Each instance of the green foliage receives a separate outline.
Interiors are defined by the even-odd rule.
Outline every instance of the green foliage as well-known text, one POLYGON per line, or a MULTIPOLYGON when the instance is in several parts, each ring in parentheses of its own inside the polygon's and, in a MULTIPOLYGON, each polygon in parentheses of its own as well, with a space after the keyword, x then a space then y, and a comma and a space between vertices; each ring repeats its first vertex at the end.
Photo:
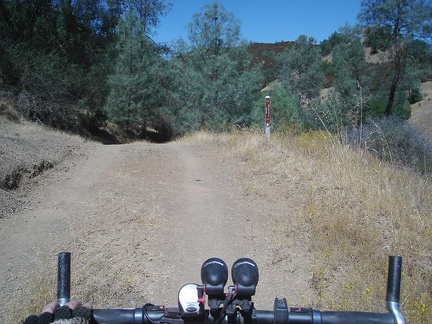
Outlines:
POLYGON ((166 98, 167 98, 166 104, 163 108, 163 120, 172 128, 174 137, 176 136, 199 129, 201 124, 201 107, 197 103, 198 98, 196 97, 201 91, 200 75, 189 69, 185 58, 172 58, 168 63, 168 85, 166 98))
POLYGON ((368 26, 365 31, 365 38, 366 36, 365 45, 372 48, 371 54, 375 54, 379 51, 385 51, 391 48, 391 30, 390 26, 368 26))
POLYGON ((194 14, 192 20, 187 27, 188 37, 193 47, 205 49, 205 52, 209 55, 218 55, 220 52, 238 45, 240 41, 240 21, 231 13, 226 10, 225 7, 217 2, 213 2, 212 4, 208 4, 203 7, 202 12, 194 14))
POLYGON ((291 92, 297 94, 300 101, 306 101, 318 96, 324 81, 324 76, 321 59, 320 48, 315 44, 315 40, 302 35, 294 43, 292 47, 288 48, 278 56, 277 60, 279 68, 278 79, 284 82, 291 92))
POLYGON ((160 84, 160 79, 163 75, 162 60, 155 54, 153 45, 146 36, 144 27, 137 18, 133 10, 129 10, 128 14, 123 21, 121 20, 118 27, 117 46, 118 55, 114 65, 114 73, 110 75, 108 82, 109 82, 110 90, 105 108, 109 120, 124 126, 127 132, 138 132, 146 130, 147 124, 151 125, 157 115, 158 106, 162 96, 162 88, 160 84))
POLYGON ((303 112, 303 119, 306 127, 316 130, 325 130, 331 133, 336 133, 340 132, 349 125, 357 124, 360 118, 361 110, 361 106, 357 102, 354 106, 344 105, 340 102, 338 93, 334 90, 328 92, 327 100, 321 101, 315 101, 311 104, 310 109, 303 112))
POLYGON ((240 43, 239 22, 219 4, 206 5, 201 13, 194 15, 193 22, 188 25, 189 36, 192 47, 187 49, 177 58, 170 59, 170 85, 167 105, 165 109, 164 120, 171 125, 174 133, 179 134, 204 128, 218 131, 227 129, 232 125, 249 125, 251 108, 259 89, 262 77, 259 67, 251 68, 251 57, 248 52, 246 43, 240 43))
POLYGON ((159 25, 161 16, 165 16, 167 12, 171 9, 172 4, 170 3, 166 4, 163 0, 128 0, 129 10, 132 10, 140 23, 143 27, 145 35, 150 35, 154 34, 153 29, 159 25))
POLYGON ((417 74, 417 78, 418 82, 425 82, 432 79, 432 45, 418 39, 414 39, 407 42, 406 44, 408 60, 409 65, 406 70, 409 73, 413 71, 417 74))
MULTIPOLYGON (((421 85, 421 76, 422 72, 417 68, 418 64, 408 57, 404 74, 403 79, 400 81, 399 92, 397 95, 396 100, 397 100, 396 105, 409 102, 407 103, 413 104, 421 100, 422 100, 421 85)), ((395 106, 395 113, 398 114, 397 109, 395 106)), ((409 118, 410 114, 405 117, 409 118)))
POLYGON ((411 109, 411 105, 409 104, 410 103, 406 101, 403 103, 395 104, 393 108, 393 116, 397 118, 402 118, 400 119, 406 120, 410 118, 412 110, 411 109))
POLYGON ((102 124, 105 117, 102 111, 108 96, 107 76, 113 71, 112 63, 113 55, 112 46, 118 19, 131 8, 146 24, 146 30, 151 31, 159 22, 158 17, 169 9, 169 5, 165 5, 163 1, 157 0, 129 1, 28 1, 12 0, 0 3, 0 71, 1 85, 10 88, 19 95, 19 103, 25 105, 21 107, 24 115, 55 127, 74 129, 78 121, 91 127, 90 123, 102 124))
POLYGON ((373 119, 378 117, 382 117, 384 114, 386 103, 384 100, 376 98, 372 98, 366 103, 365 107, 365 111, 369 117, 373 119))
POLYGON ((339 32, 335 32, 326 40, 324 40, 320 43, 321 53, 322 56, 326 56, 330 54, 335 46, 349 43, 349 38, 346 34, 339 32))
MULTIPOLYGON (((386 106, 387 104, 385 100, 378 98, 372 98, 366 102, 365 107, 365 116, 374 119, 384 117, 385 113, 386 106)), ((408 119, 411 115, 411 108, 410 103, 407 102, 403 103, 395 104, 393 113, 395 117, 403 119, 408 119)))
POLYGON ((331 132, 336 132, 341 131, 344 127, 354 125, 360 122, 363 116, 363 98, 367 98, 369 94, 370 74, 365 58, 365 53, 359 39, 356 39, 350 36, 351 41, 334 46, 332 63, 327 64, 327 75, 331 71, 333 79, 332 81, 333 89, 329 91, 326 99, 319 102, 315 101, 310 110, 305 112, 305 119, 310 127, 317 129, 325 129, 331 132))
POLYGON ((323 88, 330 88, 333 84, 335 78, 336 72, 336 68, 334 63, 327 61, 323 61, 323 71, 325 78, 325 80, 323 84, 323 88))
POLYGON ((367 65, 365 57, 365 50, 358 39, 347 45, 339 45, 334 48, 333 55, 333 60, 336 72, 335 75, 334 87, 344 101, 349 101, 357 87, 362 88, 364 94, 368 92, 368 85, 371 81, 368 77, 367 65))
POLYGON ((217 131, 227 129, 231 124, 246 125, 250 123, 250 111, 261 81, 261 74, 259 69, 250 69, 250 57, 245 46, 239 46, 223 53, 209 57, 199 49, 195 49, 180 59, 173 59, 170 63, 170 67, 173 85, 170 89, 168 113, 170 121, 179 134, 190 131, 205 128, 217 131))
POLYGON ((413 104, 418 102, 422 100, 423 100, 423 96, 420 90, 421 89, 412 89, 409 94, 407 99, 410 104, 413 104))
POLYGON ((390 57, 392 64, 393 74, 386 107, 384 114, 388 116, 393 113, 393 107, 397 102, 396 94, 402 80, 407 64, 408 53, 406 45, 407 41, 414 39, 430 38, 432 15, 432 3, 421 0, 404 1, 396 0, 389 0, 385 1, 377 0, 364 0, 361 5, 362 7, 358 17, 364 29, 379 41, 379 45, 383 44, 387 44, 390 49, 390 57))
POLYGON ((113 57, 110 53, 101 53, 95 57, 95 61, 87 71, 79 86, 82 94, 79 98, 78 104, 83 108, 84 112, 81 116, 81 120, 80 122, 84 128, 91 130, 103 127, 107 118, 103 110, 105 104, 109 93, 109 88, 108 81, 109 75, 113 69, 112 67, 113 57))
POLYGON ((26 116, 51 126, 76 131, 79 127, 78 123, 87 112, 83 109, 78 109, 77 105, 85 103, 85 109, 99 110, 93 105, 98 104, 100 110, 105 94, 104 90, 108 71, 104 52, 110 43, 114 24, 117 19, 114 15, 115 4, 111 2, 105 6, 99 6, 91 1, 86 2, 82 1, 73 2, 67 1, 26 1, 12 0, 4 3, 0 11, 0 45, 1 53, 0 67, 3 86, 11 89, 16 93, 20 111, 26 116))
POLYGON ((361 6, 361 10, 358 17, 364 28, 371 35, 378 39, 382 43, 394 44, 395 38, 410 38, 414 36, 418 39, 429 37, 431 29, 432 5, 429 1, 419 0, 402 1, 398 0, 388 0, 384 1, 378 0, 363 0, 361 6))
POLYGON ((43 54, 23 44, 9 47, 7 53, 11 62, 20 73, 20 86, 18 98, 19 105, 18 110, 26 117, 53 127, 63 129, 74 129, 76 126, 76 117, 77 111, 71 104, 75 97, 76 91, 79 87, 78 83, 82 76, 82 71, 77 68, 74 69, 65 63, 65 58, 56 53, 43 54))
MULTIPOLYGON (((262 122, 263 94, 259 91, 264 83, 263 73, 258 59, 253 61, 248 52, 251 46, 241 39, 239 20, 217 2, 204 6, 202 11, 194 15, 187 27, 189 44, 179 39, 177 51, 165 56, 168 47, 153 43, 149 36, 156 31, 159 20, 171 7, 162 0, 94 1, 31 1, 12 0, 0 2, 0 86, 14 93, 24 115, 52 126, 76 130, 78 122, 89 129, 105 126, 107 120, 117 123, 136 134, 150 127, 174 136, 203 128, 220 131, 230 128, 232 124, 245 126, 262 122)), ((275 52, 265 57, 265 82, 269 83, 277 79, 283 84, 271 90, 273 128, 301 122, 306 128, 326 128, 335 132, 346 126, 355 125, 367 116, 375 117, 387 113, 390 105, 392 114, 406 118, 410 116, 409 104, 421 100, 420 83, 432 77, 431 46, 422 40, 430 24, 430 7, 428 3, 417 0, 407 2, 367 0, 363 2, 359 17, 369 45, 377 49, 388 49, 391 61, 377 65, 366 64, 364 51, 357 37, 357 29, 347 26, 332 34, 329 39, 317 45, 314 39, 301 36, 294 42, 275 44, 275 52), (322 88, 334 87, 327 99, 318 98, 322 88), (331 59, 323 61, 322 55, 331 54, 331 59), (395 29, 396 17, 401 24, 395 29)))

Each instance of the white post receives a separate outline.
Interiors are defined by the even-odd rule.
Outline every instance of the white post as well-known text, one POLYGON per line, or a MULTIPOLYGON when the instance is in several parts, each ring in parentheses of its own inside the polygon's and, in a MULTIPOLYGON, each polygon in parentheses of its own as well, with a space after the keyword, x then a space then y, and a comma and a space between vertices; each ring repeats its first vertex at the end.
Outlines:
POLYGON ((270 100, 270 96, 266 96, 265 99, 265 132, 266 138, 270 138, 270 100))

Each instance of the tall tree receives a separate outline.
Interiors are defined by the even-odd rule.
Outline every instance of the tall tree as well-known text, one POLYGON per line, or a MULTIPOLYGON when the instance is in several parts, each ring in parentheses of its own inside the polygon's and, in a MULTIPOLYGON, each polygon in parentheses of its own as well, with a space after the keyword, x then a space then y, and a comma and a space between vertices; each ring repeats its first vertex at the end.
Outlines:
POLYGON ((324 80, 324 75, 320 48, 316 44, 315 39, 306 37, 305 35, 301 35, 294 43, 293 46, 286 49, 278 56, 277 60, 279 67, 279 79, 287 85, 291 92, 297 94, 299 99, 303 103, 308 102, 315 97, 318 96, 324 80))
POLYGON ((119 21, 116 45, 117 56, 114 66, 114 71, 108 80, 110 89, 104 109, 110 120, 125 126, 126 131, 143 132, 149 125, 155 127, 159 119, 159 109, 161 105, 163 88, 162 84, 165 73, 163 66, 165 62, 157 55, 155 45, 149 36, 159 23, 160 16, 165 15, 171 6, 165 4, 163 0, 128 0, 124 2, 128 13, 119 21))
POLYGON ((247 50, 247 43, 241 41, 240 32, 240 22, 221 5, 216 2, 203 7, 203 11, 193 16, 192 22, 188 24, 188 33, 191 46, 178 57, 172 60, 172 65, 178 72, 175 80, 176 88, 171 92, 173 115, 177 117, 174 122, 183 131, 187 125, 191 131, 200 128, 209 128, 215 130, 220 130, 230 124, 248 124, 255 94, 259 90, 261 75, 259 69, 251 69, 251 58, 247 50))
POLYGON ((167 4, 162 0, 129 0, 129 5, 137 14, 138 18, 140 22, 144 28, 145 35, 149 36, 153 34, 153 29, 159 25, 160 21, 160 17, 165 15, 171 9, 171 4, 167 4))
POLYGON ((191 22, 187 26, 188 37, 193 47, 205 49, 209 55, 215 55, 219 54, 221 50, 227 50, 235 46, 239 45, 241 39, 240 34, 240 29, 241 25, 240 20, 236 18, 232 13, 227 11, 224 6, 216 2, 212 4, 205 5, 202 12, 194 14, 191 22))
POLYGON ((337 102, 337 111, 339 115, 338 121, 344 125, 349 124, 356 124, 362 117, 362 102, 366 101, 368 97, 370 80, 367 71, 366 55, 363 47, 359 39, 352 39, 348 43, 335 46, 333 50, 333 61, 335 68, 334 90, 337 97, 333 102, 337 102))
POLYGON ((385 111, 385 115, 391 115, 395 99, 396 92, 402 78, 406 64, 407 53, 405 43, 407 39, 419 38, 417 39, 432 37, 432 5, 429 0, 363 0, 361 6, 361 10, 358 17, 365 30, 369 27, 378 27, 389 30, 391 42, 390 54, 393 65, 393 75, 387 105, 385 111))
POLYGON ((161 75, 164 71, 160 67, 161 59, 155 54, 153 44, 145 35, 145 28, 137 17, 135 12, 130 8, 124 20, 119 22, 117 45, 118 56, 115 63, 114 73, 109 78, 110 92, 107 99, 107 103, 105 109, 110 120, 125 126, 125 131, 145 131, 147 125, 155 115, 155 111, 159 101, 161 92, 160 81, 161 75))

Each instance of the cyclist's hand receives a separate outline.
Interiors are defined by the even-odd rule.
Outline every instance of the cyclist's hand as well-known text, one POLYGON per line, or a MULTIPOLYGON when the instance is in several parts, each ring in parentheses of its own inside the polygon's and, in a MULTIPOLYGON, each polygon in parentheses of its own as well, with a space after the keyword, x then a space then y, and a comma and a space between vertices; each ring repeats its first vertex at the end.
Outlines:
POLYGON ((57 324, 89 324, 91 319, 91 314, 92 304, 82 304, 78 301, 70 301, 61 307, 57 302, 52 302, 43 308, 40 316, 34 315, 29 316, 24 322, 24 324, 46 324, 50 323, 57 324))

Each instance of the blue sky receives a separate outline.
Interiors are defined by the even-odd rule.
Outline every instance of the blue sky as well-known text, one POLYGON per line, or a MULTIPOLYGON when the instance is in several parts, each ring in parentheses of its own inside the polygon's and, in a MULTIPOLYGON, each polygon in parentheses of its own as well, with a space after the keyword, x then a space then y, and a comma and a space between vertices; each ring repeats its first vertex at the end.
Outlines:
MULTIPOLYGON (((334 32, 347 23, 353 26, 357 21, 357 14, 359 13, 361 0, 218 0, 228 11, 233 13, 242 23, 241 33, 243 37, 252 42, 272 43, 282 41, 293 41, 303 34, 309 37, 313 37, 319 42, 327 38, 334 32)), ((161 22, 156 31, 158 33, 152 38, 157 42, 169 42, 182 37, 187 40, 185 27, 191 20, 194 13, 201 12, 203 5, 215 2, 211 0, 164 0, 173 4, 171 11, 166 16, 161 18, 161 22)))

